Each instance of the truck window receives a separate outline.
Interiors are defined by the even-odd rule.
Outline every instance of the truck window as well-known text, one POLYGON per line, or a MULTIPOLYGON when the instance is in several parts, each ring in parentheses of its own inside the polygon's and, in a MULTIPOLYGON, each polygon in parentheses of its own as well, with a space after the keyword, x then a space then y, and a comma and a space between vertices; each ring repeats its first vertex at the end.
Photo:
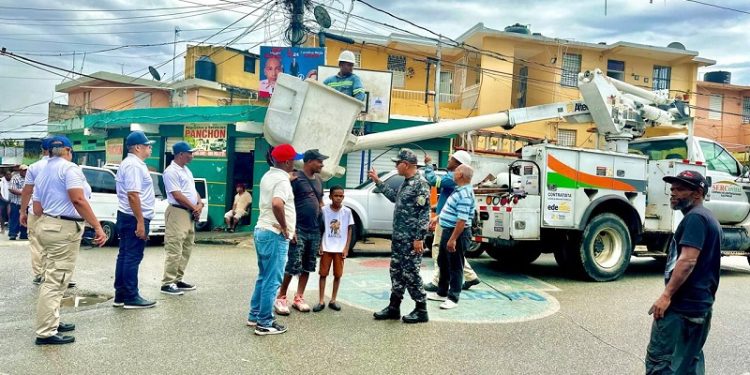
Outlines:
POLYGON ((164 189, 165 191, 163 179, 161 174, 154 173, 150 173, 150 175, 152 179, 155 196, 157 198, 165 198, 164 189))
POLYGON ((115 178, 113 174, 107 171, 94 169, 82 168, 84 175, 92 190, 92 192, 97 193, 116 194, 115 178))
POLYGON ((405 178, 403 176, 397 175, 393 175, 392 177, 388 178, 385 182, 385 184, 396 191, 398 191, 400 187, 403 183, 405 178))
POLYGON ((647 156, 649 160, 660 160, 673 159, 682 160, 687 159, 687 147, 684 139, 670 139, 666 140, 660 140, 646 141, 635 143, 631 143, 629 146, 629 153, 647 156))
POLYGON ((700 146, 706 160, 707 167, 711 170, 727 173, 734 176, 739 176, 740 173, 737 161, 731 156, 731 154, 718 144, 712 142, 700 141, 700 146))

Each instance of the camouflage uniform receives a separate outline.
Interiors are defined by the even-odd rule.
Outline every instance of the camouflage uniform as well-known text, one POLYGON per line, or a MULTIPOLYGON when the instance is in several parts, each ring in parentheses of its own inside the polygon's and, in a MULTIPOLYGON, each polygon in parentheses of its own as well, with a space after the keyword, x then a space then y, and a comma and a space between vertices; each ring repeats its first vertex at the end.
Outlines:
MULTIPOLYGON (((413 240, 424 240, 427 235, 430 216, 430 192, 428 183, 417 174, 414 176, 406 179, 397 191, 380 182, 376 185, 388 199, 395 203, 393 225, 390 270, 392 285, 392 295, 402 300, 405 288, 415 302, 426 302, 426 295, 419 272, 422 258, 422 254, 416 254, 413 250, 413 240)), ((416 154, 405 148, 394 161, 403 160, 417 165, 416 154)))

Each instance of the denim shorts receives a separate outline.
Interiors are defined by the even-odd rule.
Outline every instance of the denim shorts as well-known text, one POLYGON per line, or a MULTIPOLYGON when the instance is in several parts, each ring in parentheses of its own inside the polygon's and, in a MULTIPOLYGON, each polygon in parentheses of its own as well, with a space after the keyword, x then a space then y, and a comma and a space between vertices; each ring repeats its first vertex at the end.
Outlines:
POLYGON ((307 231, 299 230, 296 232, 297 240, 296 244, 289 243, 288 259, 285 270, 285 273, 292 275, 299 275, 304 272, 309 273, 314 273, 316 269, 316 255, 320 247, 321 235, 318 231, 307 231))

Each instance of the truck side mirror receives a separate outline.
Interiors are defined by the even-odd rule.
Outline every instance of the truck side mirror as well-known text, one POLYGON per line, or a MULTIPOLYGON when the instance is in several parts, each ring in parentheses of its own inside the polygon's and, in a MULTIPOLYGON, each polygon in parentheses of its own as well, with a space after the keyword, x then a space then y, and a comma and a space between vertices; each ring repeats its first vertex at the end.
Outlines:
POLYGON ((747 178, 750 177, 750 166, 746 165, 742 165, 742 171, 740 176, 743 178, 747 178))
POLYGON ((376 186, 373 190, 373 193, 382 193, 381 189, 380 188, 376 186))

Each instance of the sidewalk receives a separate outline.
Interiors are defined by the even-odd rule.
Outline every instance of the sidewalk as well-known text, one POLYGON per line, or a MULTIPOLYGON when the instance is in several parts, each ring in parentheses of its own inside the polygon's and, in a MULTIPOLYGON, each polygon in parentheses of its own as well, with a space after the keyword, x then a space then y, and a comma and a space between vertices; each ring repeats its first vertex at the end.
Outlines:
POLYGON ((220 231, 207 231, 203 232, 195 232, 195 243, 198 244, 223 245, 232 245, 236 246, 248 241, 252 240, 252 231, 242 232, 236 232, 232 233, 220 231))

